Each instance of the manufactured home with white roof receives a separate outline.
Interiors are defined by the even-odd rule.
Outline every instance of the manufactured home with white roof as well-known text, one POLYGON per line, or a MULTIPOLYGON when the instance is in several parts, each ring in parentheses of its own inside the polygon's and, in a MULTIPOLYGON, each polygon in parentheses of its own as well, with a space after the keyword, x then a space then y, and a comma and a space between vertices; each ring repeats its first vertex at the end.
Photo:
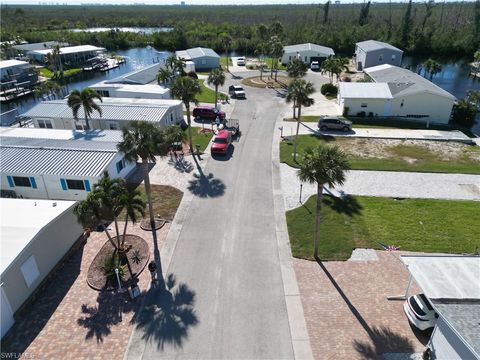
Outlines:
MULTIPOLYGON (((80 45, 78 46, 74 46, 64 47, 60 48, 60 58, 63 64, 68 65, 75 65, 84 64, 87 60, 96 56, 101 53, 105 52, 107 50, 104 48, 91 45, 80 45)), ((47 63, 47 55, 54 51, 51 49, 43 49, 41 50, 31 50, 26 53, 28 57, 43 64, 47 63)))
POLYGON ((357 71, 361 71, 365 68, 372 67, 384 64, 388 64, 396 66, 400 66, 402 62, 403 51, 387 43, 374 40, 368 40, 356 43, 355 54, 355 62, 357 71))
POLYGON ((0 198, 0 225, 1 259, 0 263, 1 321, 1 338, 5 335, 14 323, 14 315, 53 269, 82 235, 83 230, 73 213, 74 201, 16 199, 0 198))
POLYGON ((401 118, 420 122, 445 124, 449 122, 453 106, 456 100, 454 96, 421 76, 406 69, 386 64, 363 70, 373 82, 357 83, 339 82, 338 102, 344 114, 348 108, 348 115, 355 116, 401 118))
POLYGON ((295 58, 298 58, 308 65, 313 61, 318 61, 320 63, 327 58, 335 55, 335 51, 331 48, 315 44, 310 43, 300 44, 285 46, 283 55, 281 61, 282 65, 286 65, 295 58))
POLYGON ((78 200, 84 199, 93 186, 102 176, 106 170, 112 178, 126 178, 136 167, 136 163, 126 161, 123 154, 116 149, 117 145, 122 136, 120 131, 92 130, 85 132, 80 132, 69 130, 10 128, 0 128, 0 156, 2 160, 0 166, 2 191, 6 196, 41 199, 78 200))
MULTIPOLYGON (((141 120, 152 122, 158 126, 163 127, 183 121, 183 114, 182 103, 180 100, 158 99, 116 98, 107 97, 103 98, 103 102, 96 101, 102 111, 102 115, 95 111, 92 113, 92 117, 89 121, 90 129, 107 129, 114 130, 123 128, 129 126, 130 122, 141 120)), ((78 115, 78 120, 74 119, 72 110, 68 105, 66 100, 43 101, 22 115, 32 120, 35 127, 42 128, 65 129, 74 129, 81 130, 86 129, 86 123, 84 116, 83 109, 81 108, 78 115)))
POLYGON ((207 48, 198 47, 196 48, 192 48, 185 50, 176 51, 176 57, 179 58, 184 59, 189 69, 192 62, 194 65, 194 71, 209 71, 216 68, 220 67, 220 57, 213 49, 207 48))

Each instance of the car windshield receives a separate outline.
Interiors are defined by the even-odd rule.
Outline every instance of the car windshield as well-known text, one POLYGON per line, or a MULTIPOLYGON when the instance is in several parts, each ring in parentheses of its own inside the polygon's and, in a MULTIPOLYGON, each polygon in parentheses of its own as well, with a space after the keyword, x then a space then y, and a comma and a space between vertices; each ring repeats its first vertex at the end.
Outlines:
POLYGON ((415 313, 421 316, 427 315, 426 314, 420 307, 413 296, 409 299, 409 301, 411 306, 415 313))
POLYGON ((227 143, 227 139, 225 138, 218 138, 218 137, 214 139, 214 143, 222 144, 226 144, 227 143))

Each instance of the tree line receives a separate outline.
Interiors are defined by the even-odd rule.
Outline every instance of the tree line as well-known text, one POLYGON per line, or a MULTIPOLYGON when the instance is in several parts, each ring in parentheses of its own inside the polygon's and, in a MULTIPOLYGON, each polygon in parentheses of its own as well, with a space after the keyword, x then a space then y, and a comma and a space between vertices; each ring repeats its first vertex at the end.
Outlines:
POLYGON ((410 54, 445 56, 471 56, 480 46, 480 0, 473 2, 436 3, 430 0, 424 3, 386 3, 338 4, 333 3, 302 5, 218 6, 34 6, 2 5, 2 39, 7 40, 19 36, 29 41, 64 40, 74 44, 85 43, 102 46, 112 50, 151 44, 160 49, 172 50, 194 46, 206 46, 222 52, 223 46, 219 34, 228 34, 232 40, 230 50, 253 55, 261 41, 261 25, 276 22, 284 26, 284 43, 289 44, 312 42, 331 47, 338 53, 351 56, 356 42, 368 39, 375 39, 388 42, 403 49, 410 54), (175 31, 149 34, 142 33, 106 32, 102 33, 72 32, 66 30, 74 28, 80 29, 98 26, 174 27, 175 31))

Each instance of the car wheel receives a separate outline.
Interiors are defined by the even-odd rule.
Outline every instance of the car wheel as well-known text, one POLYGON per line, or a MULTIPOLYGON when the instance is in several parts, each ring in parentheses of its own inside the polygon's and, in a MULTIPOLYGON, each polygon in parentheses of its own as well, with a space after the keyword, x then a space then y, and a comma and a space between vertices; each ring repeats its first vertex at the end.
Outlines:
POLYGON ((349 132, 350 130, 351 129, 347 126, 344 126, 343 129, 344 132, 349 132))
POLYGON ((323 131, 326 131, 328 128, 324 125, 322 126, 321 127, 320 129, 323 131))

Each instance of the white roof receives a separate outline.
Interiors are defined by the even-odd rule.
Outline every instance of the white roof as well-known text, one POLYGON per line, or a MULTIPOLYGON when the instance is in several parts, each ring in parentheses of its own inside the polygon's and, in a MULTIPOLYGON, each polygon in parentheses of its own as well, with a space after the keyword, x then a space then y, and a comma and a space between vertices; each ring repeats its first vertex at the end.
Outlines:
POLYGON ((117 142, 122 141, 122 131, 118 130, 99 130, 99 129, 84 131, 75 130, 57 129, 35 128, 11 127, 0 127, 0 139, 6 137, 37 139, 65 140, 86 141, 117 142))
POLYGON ((23 65, 28 65, 29 63, 24 61, 14 60, 2 60, 4 61, 0 61, 0 69, 23 65))
POLYGON ((169 92, 169 89, 159 85, 155 84, 136 85, 136 84, 112 83, 108 83, 103 81, 90 86, 93 90, 101 90, 112 89, 124 92, 130 92, 133 94, 139 94, 143 93, 158 94, 163 95, 169 92))
POLYGON ((373 99, 393 99, 390 89, 387 83, 360 83, 344 82, 340 82, 339 85, 340 96, 343 98, 373 99))
POLYGON ((367 40, 360 42, 356 43, 356 46, 359 47, 365 51, 371 51, 383 49, 387 49, 397 51, 403 53, 403 51, 397 48, 390 44, 383 42, 375 40, 367 40))
POLYGON ((74 205, 74 201, 16 199, 0 198, 0 231, 1 235, 0 242, 1 247, 0 256, 0 273, 3 273, 21 253, 24 249, 41 230, 68 209, 74 205), (56 206, 52 206, 55 202, 56 206))
POLYGON ((471 300, 475 299, 480 300, 480 256, 412 256, 402 255, 401 258, 417 283, 429 299, 467 299, 471 300))
MULTIPOLYGON (((84 52, 99 51, 103 51, 107 50, 105 48, 89 45, 78 45, 80 46, 76 46, 64 47, 60 48, 60 53, 63 54, 79 53, 84 52)), ((54 50, 52 49, 45 49, 43 50, 35 50, 29 51, 29 53, 33 53, 46 55, 52 52, 54 50)))
POLYGON ((331 48, 315 44, 309 43, 303 43, 305 44, 300 44, 285 46, 284 48, 284 52, 287 53, 295 53, 305 51, 313 51, 323 55, 325 57, 332 56, 330 55, 335 55, 334 50, 331 48))

